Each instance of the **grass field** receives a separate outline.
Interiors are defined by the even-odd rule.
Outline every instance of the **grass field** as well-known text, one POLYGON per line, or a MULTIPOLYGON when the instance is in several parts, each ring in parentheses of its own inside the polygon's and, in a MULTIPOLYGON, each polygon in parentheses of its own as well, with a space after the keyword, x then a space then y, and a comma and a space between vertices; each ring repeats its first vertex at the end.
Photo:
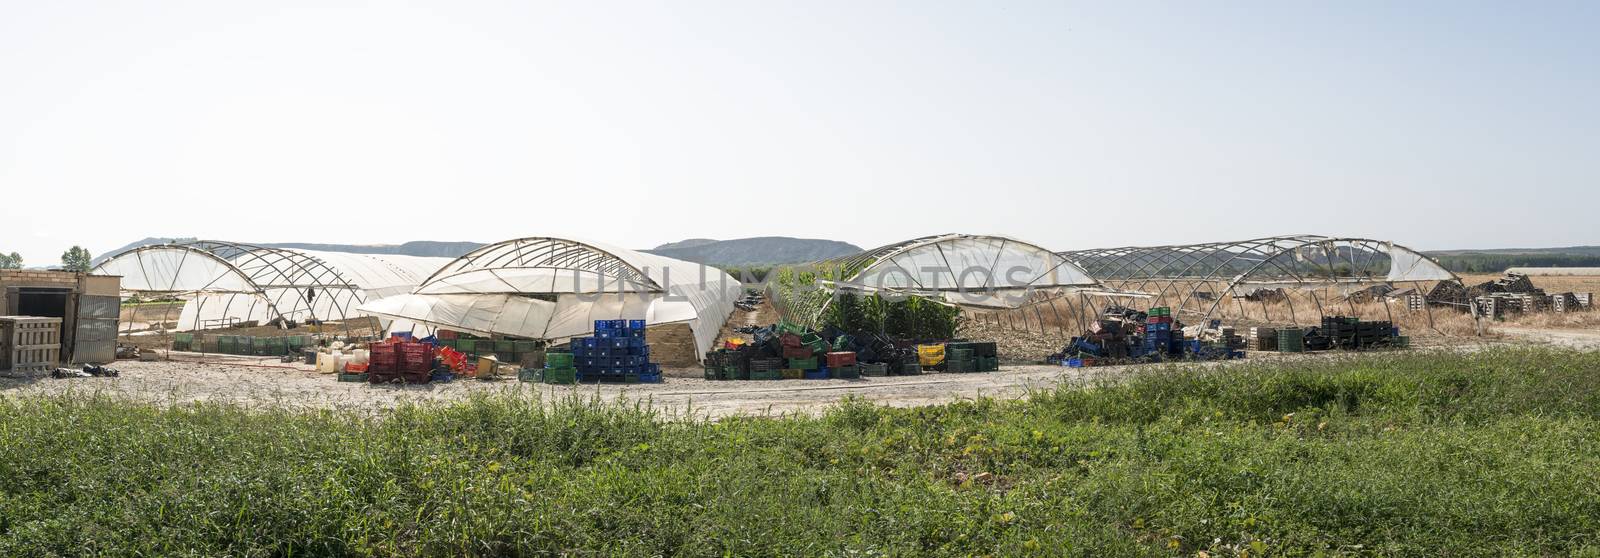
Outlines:
POLYGON ((409 407, 377 419, 331 411, 248 410, 208 405, 162 408, 77 396, 0 401, 0 555, 705 555, 873 556, 892 555, 1266 556, 1271 555, 1600 555, 1600 354, 1537 350, 1496 352, 1385 354, 1289 364, 1155 370, 1099 386, 1065 386, 1016 401, 981 400, 902 410, 848 402, 817 418, 743 418, 709 422, 663 417, 644 406, 495 396, 449 406, 409 407))

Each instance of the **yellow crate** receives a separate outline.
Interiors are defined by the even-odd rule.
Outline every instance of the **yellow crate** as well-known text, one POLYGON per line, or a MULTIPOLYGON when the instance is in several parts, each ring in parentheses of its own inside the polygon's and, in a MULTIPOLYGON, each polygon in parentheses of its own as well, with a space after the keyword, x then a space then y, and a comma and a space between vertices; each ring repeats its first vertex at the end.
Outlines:
POLYGON ((945 361, 945 345, 940 344, 934 345, 918 345, 917 350, 919 365, 923 367, 937 366, 945 361))

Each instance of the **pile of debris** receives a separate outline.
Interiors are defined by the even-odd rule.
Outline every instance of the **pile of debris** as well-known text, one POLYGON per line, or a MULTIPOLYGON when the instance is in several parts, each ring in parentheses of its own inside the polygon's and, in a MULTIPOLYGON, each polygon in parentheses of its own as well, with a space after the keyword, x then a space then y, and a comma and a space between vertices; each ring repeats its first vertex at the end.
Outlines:
POLYGON ((1549 311, 1560 312, 1586 311, 1592 309, 1592 293, 1567 292, 1551 294, 1535 286, 1527 275, 1511 272, 1500 278, 1467 288, 1465 294, 1469 297, 1479 316, 1498 320, 1512 314, 1532 313, 1549 311))
POLYGON ((1535 286, 1530 278, 1522 273, 1508 272, 1504 277, 1467 287, 1451 282, 1441 282, 1425 296, 1426 304, 1475 308, 1479 316, 1494 319, 1503 319, 1506 315, 1551 311, 1561 313, 1592 310, 1593 293, 1565 292, 1551 294, 1535 286))
POLYGON ((1047 357, 1047 363, 1078 367, 1181 359, 1208 360, 1244 358, 1245 340, 1230 327, 1222 327, 1220 320, 1209 320, 1203 324, 1187 326, 1172 317, 1170 308, 1158 307, 1142 312, 1123 307, 1111 307, 1104 312, 1101 318, 1093 322, 1084 335, 1072 338, 1062 350, 1047 357))

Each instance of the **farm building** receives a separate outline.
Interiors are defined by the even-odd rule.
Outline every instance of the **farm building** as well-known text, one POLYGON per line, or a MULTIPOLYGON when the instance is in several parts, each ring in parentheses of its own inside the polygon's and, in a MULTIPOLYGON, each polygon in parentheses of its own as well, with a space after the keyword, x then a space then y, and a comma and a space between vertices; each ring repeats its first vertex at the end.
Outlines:
MULTIPOLYGON (((1178 316, 1267 322, 1314 324, 1324 316, 1363 314, 1361 305, 1379 304, 1386 313, 1394 297, 1388 296, 1391 289, 1410 289, 1410 293, 1427 292, 1441 283, 1459 286, 1461 279, 1427 256, 1393 242, 1369 239, 1303 235, 1190 245, 1115 248, 1062 252, 1062 256, 1076 263, 1109 286, 1152 295, 1141 303, 1147 306, 1171 307, 1178 316)), ((1402 302, 1393 311, 1409 309, 1402 302)))
POLYGON ((987 235, 946 234, 913 239, 872 249, 847 257, 821 261, 784 270, 774 301, 787 320, 814 327, 840 290, 900 294, 932 299, 963 308, 1004 309, 1022 306, 1039 296, 1102 289, 1102 285, 1082 268, 1050 250, 1012 238, 987 235))
POLYGON ((196 241, 134 248, 109 257, 95 268, 96 273, 123 276, 121 291, 147 298, 172 297, 186 300, 175 320, 178 331, 193 331, 253 324, 335 322, 367 316, 356 309, 367 300, 408 292, 451 259, 388 255, 376 255, 274 248, 222 241, 196 241))
POLYGON ((37 270, 0 270, 0 316, 28 316, 60 319, 59 342, 59 363, 82 362, 103 363, 115 360, 116 332, 120 305, 119 278, 113 275, 37 270))
POLYGON ((505 336, 556 342, 593 333, 594 320, 644 319, 649 327, 653 356, 664 365, 693 365, 711 346, 743 290, 739 281, 715 268, 597 243, 560 238, 538 237, 504 241, 479 248, 440 267, 410 293, 369 302, 359 307, 363 312, 483 336, 505 336))

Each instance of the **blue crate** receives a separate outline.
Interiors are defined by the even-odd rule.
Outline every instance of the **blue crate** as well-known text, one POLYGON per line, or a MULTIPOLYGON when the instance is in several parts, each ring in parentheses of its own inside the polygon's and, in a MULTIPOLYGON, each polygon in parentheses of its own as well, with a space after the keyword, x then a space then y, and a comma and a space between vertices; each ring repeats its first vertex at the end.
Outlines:
POLYGON ((658 372, 653 374, 640 374, 639 379, 641 383, 663 383, 663 378, 658 372))
POLYGON ((1159 323, 1155 324, 1146 324, 1146 332, 1154 332, 1171 331, 1172 324, 1166 323, 1159 323))
POLYGON ((597 348, 599 345, 599 339, 592 337, 582 337, 583 344, 585 348, 597 348))
POLYGON ((607 346, 613 349, 628 349, 631 345, 631 339, 625 338, 615 338, 611 339, 608 339, 607 346))
POLYGON ((642 330, 646 328, 645 320, 627 320, 627 328, 634 330, 642 330))
POLYGON ((601 341, 605 341, 611 339, 617 335, 617 332, 613 330, 595 330, 595 337, 601 341))
POLYGON ((643 347, 647 345, 643 337, 631 337, 626 339, 627 345, 629 347, 637 348, 638 347, 643 347))
POLYGON ((803 378, 807 380, 825 380, 831 378, 831 370, 825 367, 821 367, 816 370, 807 370, 803 372, 803 378))
POLYGON ((1068 367, 1077 368, 1081 368, 1083 365, 1083 360, 1080 358, 1071 358, 1066 361, 1068 367))
POLYGON ((611 329, 611 320, 595 320, 594 323, 593 329, 598 332, 598 331, 607 330, 611 329))

